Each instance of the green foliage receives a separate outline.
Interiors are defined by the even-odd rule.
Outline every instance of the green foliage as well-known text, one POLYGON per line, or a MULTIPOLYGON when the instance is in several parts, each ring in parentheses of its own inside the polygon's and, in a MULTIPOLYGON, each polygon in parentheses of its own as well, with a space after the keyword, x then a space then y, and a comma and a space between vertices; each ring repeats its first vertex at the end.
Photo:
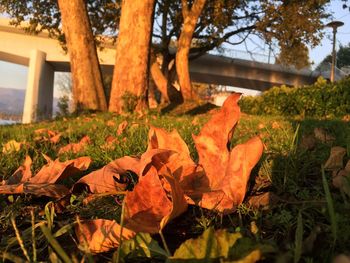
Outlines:
MULTIPOLYGON (((58 39, 63 45, 65 42, 65 37, 61 27, 61 13, 60 15, 58 4, 56 0, 44 1, 37 0, 23 1, 0 0, 0 12, 5 13, 12 19, 12 24, 21 27, 28 33, 37 34, 45 30, 49 33, 49 35, 58 39), (26 25, 20 23, 24 21, 28 21, 26 25)), ((115 32, 116 25, 119 21, 120 15, 120 1, 109 0, 99 1, 88 0, 86 1, 88 13, 93 33, 96 38, 96 42, 98 43, 98 36, 102 34, 106 34, 113 35, 110 33, 115 32)))
POLYGON ((295 234, 295 244, 294 259, 294 263, 300 262, 299 261, 300 259, 302 254, 302 250, 303 232, 303 226, 302 213, 300 212, 299 211, 297 223, 297 228, 295 234))
POLYGON ((58 115, 61 116, 67 116, 69 113, 69 97, 67 95, 63 95, 65 96, 60 97, 57 103, 57 106, 59 110, 58 115))
MULTIPOLYGON (((345 66, 350 66, 350 43, 347 43, 349 44, 344 46, 340 45, 340 46, 336 53, 336 67, 340 68, 340 69, 345 66)), ((330 54, 328 55, 327 55, 317 67, 316 69, 317 69, 321 70, 324 65, 326 66, 332 63, 332 55, 330 54)))
POLYGON ((71 259, 67 254, 62 247, 55 238, 52 234, 49 227, 47 227, 44 225, 40 225, 40 227, 47 240, 56 253, 57 253, 64 263, 71 263, 73 262, 71 259))
POLYGON ((331 193, 329 189, 328 183, 325 174, 324 168, 322 165, 322 178, 323 186, 325 193, 327 204, 328 211, 329 215, 329 219, 331 223, 331 229, 333 237, 334 243, 334 245, 337 239, 337 231, 338 229, 337 216, 335 212, 334 206, 334 202, 332 198, 331 193))
POLYGON ((298 115, 305 117, 321 117, 342 116, 350 114, 350 78, 345 79, 336 83, 329 83, 320 77, 315 84, 301 87, 292 87, 292 88, 284 86, 278 87, 274 87, 269 90, 264 92, 261 96, 253 97, 245 97, 240 101, 240 105, 243 112, 254 114, 265 114, 291 116, 298 115))
POLYGON ((120 262, 124 263, 129 258, 133 258, 140 257, 147 258, 156 257, 165 259, 168 256, 165 250, 161 248, 155 240, 151 238, 150 234, 146 233, 138 233, 134 238, 123 242, 119 249, 120 251, 120 262))

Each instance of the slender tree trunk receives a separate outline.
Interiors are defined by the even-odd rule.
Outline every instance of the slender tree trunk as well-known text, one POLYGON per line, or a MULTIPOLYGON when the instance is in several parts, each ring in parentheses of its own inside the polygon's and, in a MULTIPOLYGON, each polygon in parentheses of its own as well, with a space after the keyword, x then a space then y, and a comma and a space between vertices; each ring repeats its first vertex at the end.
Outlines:
POLYGON ((121 113, 130 107, 129 103, 125 98, 127 97, 132 98, 136 110, 143 110, 146 106, 146 99, 148 55, 150 48, 150 35, 152 23, 152 15, 155 0, 144 0, 140 1, 130 0, 123 0, 122 5, 122 11, 120 21, 119 32, 116 51, 116 57, 109 108, 109 111, 121 113))
POLYGON ((64 0, 58 0, 59 7, 61 13, 63 30, 65 34, 68 51, 70 58, 71 71, 72 75, 73 92, 73 96, 76 110, 86 109, 107 111, 107 105, 105 95, 103 88, 101 73, 95 45, 85 2, 84 0, 72 0, 68 1, 64 0))
POLYGON ((189 65, 188 61, 192 38, 198 19, 204 7, 206 0, 195 0, 190 9, 188 5, 187 0, 182 0, 182 7, 183 21, 184 19, 183 25, 178 42, 176 57, 176 69, 178 76, 182 95, 185 100, 189 100, 193 98, 193 95, 191 83, 189 71, 189 65))
POLYGON ((151 59, 151 75, 154 82, 157 88, 160 92, 164 100, 164 102, 169 102, 169 99, 167 89, 168 81, 161 70, 157 61, 156 62, 156 57, 152 52, 151 59))

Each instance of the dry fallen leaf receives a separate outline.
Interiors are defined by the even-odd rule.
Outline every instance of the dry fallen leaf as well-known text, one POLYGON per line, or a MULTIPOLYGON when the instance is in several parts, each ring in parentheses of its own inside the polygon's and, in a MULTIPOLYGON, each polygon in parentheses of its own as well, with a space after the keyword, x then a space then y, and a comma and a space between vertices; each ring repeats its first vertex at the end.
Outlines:
POLYGON ((168 194, 165 190, 162 185, 161 179, 155 167, 151 166, 144 176, 140 176, 139 180, 132 192, 127 192, 125 199, 125 226, 137 232, 158 233, 161 228, 165 226, 168 221, 187 210, 187 204, 183 192, 176 179, 175 179, 169 174, 167 175, 163 174, 165 180, 167 180, 171 187, 171 200, 168 196, 168 194))
POLYGON ((343 168, 343 159, 346 154, 346 149, 342 147, 336 146, 331 148, 330 155, 324 166, 325 169, 328 170, 337 170, 343 168))
POLYGON ((85 136, 77 143, 71 143, 67 145, 60 148, 58 152, 58 154, 61 154, 69 152, 78 153, 84 151, 87 145, 91 144, 91 140, 90 140, 89 136, 85 136))
POLYGON ((0 194, 32 194, 36 196, 44 196, 51 197, 57 199, 61 198, 66 195, 69 194, 69 190, 66 186, 57 184, 32 184, 28 182, 18 184, 10 185, 4 185, 0 186, 0 194))
POLYGON ((116 126, 116 125, 115 121, 111 120, 108 120, 106 124, 107 126, 112 127, 116 126))
POLYGON ((85 117, 83 120, 83 122, 91 122, 93 119, 89 117, 85 117))
POLYGON ((344 254, 340 254, 338 255, 333 259, 332 263, 350 263, 350 256, 344 254))
POLYGON ((118 192, 124 190, 130 182, 128 181, 127 172, 130 171, 137 174, 139 169, 139 160, 140 159, 126 156, 111 162, 102 168, 91 173, 83 177, 76 182, 71 190, 76 191, 85 184, 88 188, 88 191, 93 194, 104 193, 109 193, 113 194, 118 192))
POLYGON ((197 116, 195 117, 194 118, 191 123, 191 124, 195 126, 199 124, 199 120, 197 116))
POLYGON ((119 142, 118 138, 115 137, 111 135, 110 135, 105 138, 105 143, 99 147, 102 149, 109 150, 114 150, 116 146, 119 142))
MULTIPOLYGON (((232 94, 225 102, 222 108, 214 113, 211 119, 203 128, 199 136, 193 136, 199 156, 199 165, 195 164, 191 158, 187 145, 176 131, 170 133, 162 129, 150 127, 148 149, 130 169, 140 177, 133 190, 126 193, 124 206, 125 210, 124 220, 126 228, 136 232, 157 233, 172 219, 181 214, 187 209, 187 203, 198 205, 205 208, 212 209, 225 213, 230 213, 243 201, 246 191, 247 183, 252 169, 260 159, 263 149, 263 145, 259 137, 255 137, 244 143, 236 146, 231 150, 229 146, 234 129, 240 117, 240 110, 237 103, 241 94, 232 94)), ((107 166, 102 169, 94 172, 78 181, 76 185, 83 183, 88 185, 92 193, 99 193, 109 191, 126 185, 116 185, 113 173, 120 176, 126 169, 124 165, 112 166, 107 166), (101 186, 101 181, 110 182, 105 185, 101 186), (95 180, 105 176, 106 179, 99 181, 95 180)), ((106 251, 113 247, 118 246, 118 241, 113 230, 99 230, 101 224, 106 222, 102 221, 98 224, 94 223, 88 230, 86 239, 88 248, 96 252, 106 251), (100 242, 107 239, 107 243, 100 242)), ((77 233, 81 244, 82 243, 81 234, 77 233)), ((122 181, 122 177, 117 177, 117 181, 122 181)), ((115 223, 112 222, 113 227, 109 227, 114 229, 115 223)))
POLYGON ((37 136, 37 137, 33 139, 36 141, 49 141, 52 143, 56 144, 58 143, 60 139, 62 134, 55 131, 50 130, 45 128, 41 128, 34 131, 34 132, 37 136))
MULTIPOLYGON (((187 197, 188 203, 195 204, 208 209, 214 209, 221 212, 228 213, 233 211, 237 205, 243 201, 246 190, 246 186, 250 175, 251 170, 259 160, 263 150, 263 145, 260 139, 256 137, 243 144, 237 146, 231 151, 227 148, 235 126, 239 119, 240 111, 237 104, 240 94, 234 94, 227 99, 222 108, 214 113, 211 119, 203 128, 199 136, 193 136, 200 160, 197 166, 192 160, 187 145, 176 131, 170 133, 162 129, 151 127, 149 134, 149 139, 148 150, 153 149, 167 149, 176 152, 170 156, 166 165, 169 169, 173 177, 178 180, 180 185, 187 197)), ((165 184, 162 185, 167 189, 170 187, 165 184)))
POLYGON ((78 238, 80 244, 80 248, 84 250, 93 253, 100 253, 109 251, 109 250, 119 246, 121 240, 126 240, 130 239, 134 237, 136 233, 130 230, 125 227, 121 228, 119 224, 113 220, 97 219, 93 220, 86 220, 79 222, 75 225, 75 232, 78 238))
POLYGON ((195 179, 193 175, 197 170, 197 166, 190 157, 190 153, 188 147, 179 134, 175 129, 170 133, 160 128, 151 127, 148 136, 149 139, 147 153, 152 149, 166 149, 174 152, 177 154, 172 154, 167 162, 167 166, 170 170, 172 175, 180 182, 180 184, 185 191, 190 187, 191 190, 195 179))
MULTIPOLYGON (((225 206, 219 202, 217 205, 216 210, 227 213, 232 212, 238 204, 242 202, 245 196, 247 183, 252 169, 260 159, 263 151, 263 145, 259 137, 255 137, 244 144, 238 145, 230 151, 228 146, 234 131, 234 129, 240 117, 240 110, 237 103, 241 94, 234 94, 227 98, 219 112, 214 114, 210 120, 202 129, 198 136, 193 136, 199 156, 199 163, 204 169, 209 185, 210 191, 206 192, 207 195, 212 191, 215 196, 214 200, 219 201, 218 196, 225 202, 225 206), (224 192, 225 196, 220 195, 220 191, 224 192)), ((200 205, 206 207, 212 205, 212 199, 208 196, 205 199, 201 200, 200 205)), ((203 188, 207 187, 204 184, 203 188)))
POLYGON ((2 185, 11 185, 16 184, 23 183, 29 180, 32 176, 31 167, 32 163, 32 159, 27 155, 25 160, 22 166, 19 167, 9 178, 9 179, 2 182, 2 185))
POLYGON ((258 162, 259 161, 263 151, 263 144, 259 137, 254 137, 245 143, 235 146, 232 150, 230 154, 230 158, 227 164, 226 172, 225 176, 222 181, 221 187, 226 194, 234 201, 235 205, 242 203, 244 198, 251 171, 258 162))
POLYGON ((63 162, 61 162, 57 159, 53 161, 49 157, 45 156, 48 163, 40 169, 38 173, 29 180, 29 182, 34 184, 47 183, 55 183, 59 180, 65 179, 67 177, 76 175, 85 170, 87 170, 91 162, 91 157, 80 157, 76 159, 70 160, 63 162))
POLYGON ((273 130, 274 129, 280 129, 281 128, 280 124, 276 121, 274 121, 271 126, 273 130))
POLYGON ((344 169, 343 169, 339 171, 333 171, 332 182, 333 186, 339 189, 343 192, 349 196, 350 196, 350 171, 348 171, 344 169))
POLYGON ((265 127, 265 125, 263 123, 259 123, 258 125, 258 129, 264 129, 265 127))
POLYGON ((344 170, 350 173, 350 160, 348 160, 346 165, 345 166, 344 170))
POLYGON ((250 206, 256 208, 261 208, 264 210, 269 209, 276 205, 278 203, 279 199, 274 193, 270 192, 268 192, 255 196, 253 196, 249 197, 247 201, 250 206))
POLYGON ((300 147, 306 150, 313 150, 315 148, 316 144, 316 139, 314 135, 312 134, 308 134, 310 135, 303 135, 301 140, 300 147))
POLYGON ((19 194, 23 193, 27 194, 31 194, 39 196, 46 196, 56 198, 61 198, 69 193, 69 189, 62 185, 56 184, 57 181, 76 174, 87 169, 90 164, 91 160, 89 157, 81 157, 77 159, 64 162, 60 162, 59 160, 52 161, 49 157, 45 156, 45 157, 48 162, 35 176, 31 177, 30 167, 31 161, 27 157, 23 166, 18 169, 10 179, 4 182, 0 187, 0 194, 19 194))
POLYGON ((195 144, 199 157, 199 163, 203 168, 209 180, 211 188, 216 188, 221 185, 222 179, 224 176, 229 158, 229 154, 228 143, 231 139, 235 127, 240 117, 240 110, 237 104, 241 94, 234 94, 227 98, 222 107, 219 111, 212 115, 211 119, 205 124, 198 136, 193 136, 195 144))
POLYGON ((344 117, 343 115, 342 121, 346 122, 350 122, 350 115, 345 115, 344 117))
POLYGON ((118 125, 117 134, 118 136, 122 134, 128 125, 128 122, 126 121, 124 121, 118 125))
POLYGON ((330 143, 334 141, 335 141, 335 137, 329 134, 324 128, 316 127, 314 130, 314 132, 315 138, 324 143, 330 143))
POLYGON ((138 123, 133 123, 130 127, 130 129, 136 129, 140 127, 140 124, 138 123))

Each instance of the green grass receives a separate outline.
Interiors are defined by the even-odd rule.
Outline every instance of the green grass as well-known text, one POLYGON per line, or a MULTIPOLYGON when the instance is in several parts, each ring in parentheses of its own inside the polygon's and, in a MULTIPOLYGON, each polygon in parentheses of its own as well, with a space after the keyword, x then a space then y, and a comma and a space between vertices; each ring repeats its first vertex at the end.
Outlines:
MULTIPOLYGON (((233 137, 232 145, 242 142, 256 134, 261 136, 266 148, 259 163, 252 172, 250 185, 247 196, 270 192, 274 193, 278 198, 278 202, 265 209, 251 208, 246 201, 231 215, 223 216, 207 210, 190 207, 186 213, 169 223, 163 231, 164 237, 171 253, 185 240, 197 236, 209 227, 224 228, 231 232, 239 232, 257 246, 273 246, 264 255, 267 262, 277 259, 298 262, 330 262, 332 257, 340 253, 350 253, 349 245, 350 235, 350 212, 349 199, 331 185, 331 174, 326 172, 322 175, 321 166, 327 160, 331 146, 342 146, 347 148, 348 152, 347 160, 350 159, 350 124, 339 119, 325 120, 243 115, 233 137), (312 150, 301 149, 300 144, 303 135, 312 133, 315 127, 322 127, 336 138, 334 142, 324 143, 318 141, 312 150), (251 225, 253 221, 259 231, 253 233, 251 225), (308 237, 317 235, 314 239, 308 237), (316 234, 315 229, 320 229, 316 234)), ((188 145, 194 160, 198 159, 191 134, 198 134, 202 125, 208 120, 208 114, 196 115, 184 114, 180 115, 152 113, 142 117, 132 116, 123 117, 107 113, 94 115, 86 115, 27 125, 0 126, 0 146, 13 139, 19 142, 27 142, 20 151, 7 154, 0 153, 0 180, 7 179, 23 162, 28 153, 33 159, 32 171, 37 172, 45 163, 42 153, 54 159, 58 157, 57 153, 60 147, 72 142, 77 142, 87 134, 93 141, 84 152, 77 154, 68 153, 59 157, 62 161, 80 156, 91 156, 93 162, 86 174, 101 167, 115 159, 127 155, 140 155, 146 150, 149 124, 169 130, 176 129, 188 145), (40 143, 34 141, 34 129, 46 128, 63 133, 61 140, 56 146, 48 142, 40 143), (118 137, 120 143, 113 150, 100 148, 109 134, 118 137), (116 135, 117 126, 126 119, 129 124, 124 133, 119 136, 116 135), (117 125, 113 127, 105 125, 109 120, 113 120, 117 125)), ((59 213, 53 205, 44 206, 51 200, 27 195, 0 196, 0 263, 6 258, 8 262, 29 258, 32 261, 46 261, 50 258, 61 257, 66 262, 77 262, 81 260, 108 261, 116 257, 114 252, 91 256, 77 249, 74 233, 71 228, 78 214, 81 218, 102 218, 119 220, 122 207, 115 202, 115 197, 104 197, 86 206, 82 204, 83 196, 73 196, 64 213, 59 213), (20 239, 16 236, 15 223, 20 239), (30 217, 33 210, 36 218, 30 217), (28 255, 23 255, 23 247, 28 255)), ((69 177, 65 182, 69 187, 78 179, 69 177)), ((163 247, 162 239, 158 234, 152 237, 163 247)))

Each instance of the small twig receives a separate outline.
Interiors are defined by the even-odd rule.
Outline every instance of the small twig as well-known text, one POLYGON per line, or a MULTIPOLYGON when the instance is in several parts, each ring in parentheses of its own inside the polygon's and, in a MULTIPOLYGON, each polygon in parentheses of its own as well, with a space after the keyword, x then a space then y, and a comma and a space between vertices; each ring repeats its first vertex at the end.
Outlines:
POLYGON ((22 250, 24 255, 29 262, 31 261, 29 257, 28 253, 24 245, 23 241, 21 237, 18 229, 16 225, 14 217, 11 217, 11 222, 13 227, 15 231, 16 237, 21 249, 22 250))

